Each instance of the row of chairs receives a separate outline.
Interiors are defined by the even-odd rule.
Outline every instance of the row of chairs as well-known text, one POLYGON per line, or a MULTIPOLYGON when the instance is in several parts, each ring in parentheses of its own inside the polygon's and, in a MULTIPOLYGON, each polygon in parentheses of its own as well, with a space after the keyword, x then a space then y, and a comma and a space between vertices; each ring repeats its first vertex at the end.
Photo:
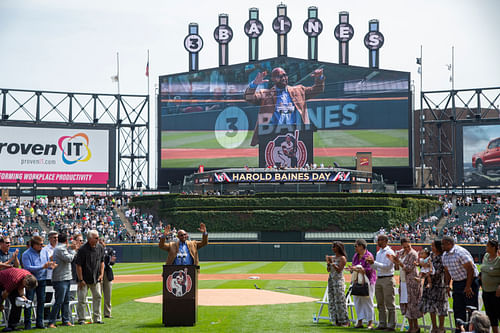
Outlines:
MULTIPOLYGON (((77 310, 76 310, 78 302, 77 297, 77 284, 70 284, 70 300, 69 304, 71 313, 70 317, 70 321, 74 324, 77 317, 77 310)), ((55 291, 53 286, 46 286, 46 293, 51 298, 46 300, 44 304, 44 308, 50 310, 54 306, 55 302, 55 291)), ((7 326, 7 321, 10 309, 10 304, 7 298, 5 304, 5 308, 2 312, 2 318, 0 322, 0 326, 7 326)), ((92 312, 92 304, 91 297, 87 297, 86 302, 86 306, 85 308, 86 314, 90 319, 92 312)), ((32 322, 36 322, 36 299, 33 303, 33 308, 31 312, 32 318, 32 322)), ((48 319, 46 316, 43 323, 48 324, 48 319)), ((24 315, 24 311, 22 311, 22 315, 24 315)))

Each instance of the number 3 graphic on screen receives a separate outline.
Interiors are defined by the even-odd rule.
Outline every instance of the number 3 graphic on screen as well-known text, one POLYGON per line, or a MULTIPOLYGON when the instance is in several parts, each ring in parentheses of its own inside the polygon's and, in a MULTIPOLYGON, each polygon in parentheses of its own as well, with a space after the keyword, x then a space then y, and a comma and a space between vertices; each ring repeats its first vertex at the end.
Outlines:
POLYGON ((243 143, 247 136, 248 130, 248 119, 246 115, 239 107, 232 106, 223 110, 217 117, 214 130, 216 139, 221 146, 228 149, 240 147, 239 146, 243 143))

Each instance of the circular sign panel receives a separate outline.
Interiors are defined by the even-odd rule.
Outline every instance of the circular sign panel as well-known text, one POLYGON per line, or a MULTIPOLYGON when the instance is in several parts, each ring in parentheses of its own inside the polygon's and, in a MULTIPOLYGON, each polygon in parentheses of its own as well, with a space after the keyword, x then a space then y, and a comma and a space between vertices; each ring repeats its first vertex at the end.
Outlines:
POLYGON ((232 40, 233 36, 233 32, 231 28, 229 26, 225 25, 219 25, 214 31, 214 37, 217 42, 221 44, 226 44, 230 42, 232 40))
POLYGON ((277 16, 273 21, 273 29, 276 33, 281 35, 286 34, 291 30, 292 24, 291 20, 286 16, 277 16))
POLYGON ((364 43, 367 48, 371 50, 377 50, 383 46, 384 42, 384 37, 381 32, 377 31, 371 31, 366 34, 364 39, 364 43))
POLYGON ((203 42, 202 37, 196 34, 191 34, 185 37, 184 44, 185 48, 188 52, 195 53, 199 52, 202 48, 203 46, 203 42))
POLYGON ((248 119, 244 111, 234 105, 223 110, 217 117, 215 125, 215 136, 218 142, 222 147, 230 149, 239 147, 243 143, 247 136, 248 130, 248 119))
POLYGON ((352 26, 348 23, 342 23, 337 25, 334 31, 335 38, 340 42, 347 42, 352 39, 354 34, 354 30, 352 26))
POLYGON ((244 27, 244 31, 247 36, 251 38, 256 38, 260 36, 263 33, 264 27, 261 21, 255 19, 251 19, 246 22, 244 27))
POLYGON ((323 27, 322 23, 319 19, 315 18, 310 18, 304 22, 303 29, 305 34, 310 37, 315 37, 319 35, 322 31, 323 27))

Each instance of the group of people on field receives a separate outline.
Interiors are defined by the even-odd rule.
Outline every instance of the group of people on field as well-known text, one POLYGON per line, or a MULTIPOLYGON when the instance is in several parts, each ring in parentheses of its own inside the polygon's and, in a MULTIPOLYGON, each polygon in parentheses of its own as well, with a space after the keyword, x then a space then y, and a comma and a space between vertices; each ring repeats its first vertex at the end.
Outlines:
POLYGON ((4 308, 4 300, 9 299, 10 307, 7 326, 2 331, 7 332, 16 330, 24 307, 24 329, 31 329, 32 305, 36 308, 36 321, 35 328, 45 328, 45 321, 49 321, 47 327, 55 328, 60 315, 61 326, 73 326, 69 304, 72 297, 77 298, 78 302, 76 306, 78 324, 84 324, 89 323, 85 311, 87 304, 87 293, 90 288, 92 296, 92 323, 103 323, 101 316, 101 290, 104 290, 104 317, 111 317, 111 287, 113 276, 111 267, 117 258, 111 248, 107 248, 103 239, 99 240, 99 233, 95 230, 90 230, 87 235, 87 239, 85 243, 81 234, 75 235, 71 242, 67 234, 50 231, 48 235, 48 244, 44 245, 44 239, 39 236, 33 236, 28 242, 26 251, 18 259, 19 249, 9 253, 10 237, 0 237, 0 287, 1 297, 0 309, 4 308), (54 299, 53 305, 49 311, 44 307, 48 299, 54 299), (76 295, 71 294, 71 284, 77 284, 76 295), (47 290, 48 285, 53 287, 53 292, 47 290))
POLYGON ((472 255, 464 248, 456 244, 454 238, 446 236, 432 242, 432 252, 424 248, 418 253, 407 238, 401 238, 401 249, 395 252, 388 244, 388 236, 379 234, 377 241, 378 250, 375 256, 367 250, 367 241, 360 239, 355 242, 355 251, 351 266, 347 266, 347 256, 343 243, 336 241, 332 243, 333 256, 326 256, 328 279, 328 306, 330 319, 334 325, 350 326, 347 309, 344 270, 353 272, 352 278, 360 282, 359 275, 363 276, 368 288, 368 296, 352 296, 356 315, 356 328, 362 328, 365 321, 368 329, 395 331, 397 322, 395 298, 397 281, 399 285, 398 290, 401 313, 408 319, 410 333, 420 332, 418 321, 425 313, 430 313, 432 324, 432 333, 445 333, 444 323, 449 308, 448 295, 453 297, 453 309, 457 332, 462 328, 461 323, 469 319, 466 311, 467 305, 478 309, 478 299, 480 284, 482 288, 482 297, 487 316, 474 312, 473 317, 478 326, 483 324, 492 328, 494 333, 498 333, 498 325, 500 318, 500 261, 498 240, 494 239, 488 241, 480 272, 474 263, 472 255), (375 319, 373 295, 376 299, 379 318, 377 328, 373 324, 375 319), (395 270, 399 270, 399 282, 396 278, 395 270))

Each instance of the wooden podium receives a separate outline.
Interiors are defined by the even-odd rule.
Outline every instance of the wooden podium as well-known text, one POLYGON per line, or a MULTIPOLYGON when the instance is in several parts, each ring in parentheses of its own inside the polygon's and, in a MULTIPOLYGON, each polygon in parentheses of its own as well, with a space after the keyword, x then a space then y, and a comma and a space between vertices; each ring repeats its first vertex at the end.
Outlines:
POLYGON ((162 321, 165 326, 194 326, 197 319, 197 293, 198 289, 197 284, 198 272, 199 266, 193 265, 163 265, 163 302, 162 321))

